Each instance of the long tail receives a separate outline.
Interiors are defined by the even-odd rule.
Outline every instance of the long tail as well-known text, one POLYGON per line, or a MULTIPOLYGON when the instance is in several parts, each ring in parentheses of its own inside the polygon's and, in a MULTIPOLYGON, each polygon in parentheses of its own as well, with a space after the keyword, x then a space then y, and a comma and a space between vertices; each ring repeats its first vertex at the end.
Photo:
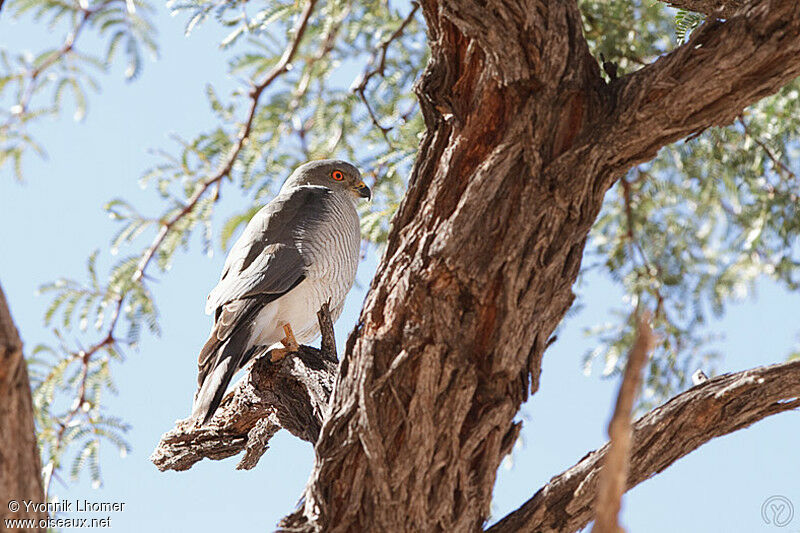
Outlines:
POLYGON ((247 344, 251 331, 251 327, 242 325, 236 328, 232 335, 221 343, 212 337, 201 352, 201 360, 203 360, 206 351, 215 351, 207 361, 205 368, 201 367, 198 377, 198 389, 194 398, 192 410, 192 418, 198 420, 202 419, 203 424, 207 423, 213 416, 219 406, 234 375, 247 362, 249 352, 247 344))
POLYGON ((203 383, 198 389, 194 398, 192 410, 192 418, 198 420, 202 419, 203 424, 207 423, 213 416, 221 402, 228 385, 232 378, 236 370, 230 366, 231 360, 226 358, 208 375, 203 383))

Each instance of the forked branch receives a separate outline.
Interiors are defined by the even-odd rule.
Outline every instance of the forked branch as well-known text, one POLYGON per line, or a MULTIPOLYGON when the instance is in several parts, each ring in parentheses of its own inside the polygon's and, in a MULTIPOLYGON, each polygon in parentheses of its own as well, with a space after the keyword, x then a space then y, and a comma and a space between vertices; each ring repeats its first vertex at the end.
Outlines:
MULTIPOLYGON (((597 152, 598 160, 593 165, 607 168, 608 172, 601 176, 605 187, 633 165, 652 159, 662 146, 700 132, 709 127, 730 124, 746 107, 775 92, 800 75, 800 13, 794 0, 762 0, 747 2, 727 20, 710 19, 693 32, 689 41, 651 64, 612 83, 613 110, 606 122, 587 132, 581 140, 597 152), (597 130, 603 132, 601 140, 594 137, 597 130)), ((575 161, 561 161, 552 171, 563 176, 564 168, 575 161)), ((593 160, 591 156, 577 149, 572 155, 578 160, 593 160)), ((574 188, 577 183, 565 183, 566 188, 574 188)))

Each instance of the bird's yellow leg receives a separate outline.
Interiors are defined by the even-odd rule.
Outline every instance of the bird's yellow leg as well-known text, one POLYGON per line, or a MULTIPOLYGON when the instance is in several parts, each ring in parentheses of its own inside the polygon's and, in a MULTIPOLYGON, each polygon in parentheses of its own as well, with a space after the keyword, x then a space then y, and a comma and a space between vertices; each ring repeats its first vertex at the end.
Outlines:
POLYGON ((296 340, 291 327, 290 324, 286 324, 282 327, 286 336, 281 341, 284 347, 273 349, 270 357, 272 362, 275 362, 280 360, 290 353, 297 352, 299 349, 299 345, 296 340))
POLYGON ((289 351, 294 352, 299 351, 299 345, 296 340, 291 327, 287 322, 283 327, 286 337, 281 340, 283 344, 289 351))

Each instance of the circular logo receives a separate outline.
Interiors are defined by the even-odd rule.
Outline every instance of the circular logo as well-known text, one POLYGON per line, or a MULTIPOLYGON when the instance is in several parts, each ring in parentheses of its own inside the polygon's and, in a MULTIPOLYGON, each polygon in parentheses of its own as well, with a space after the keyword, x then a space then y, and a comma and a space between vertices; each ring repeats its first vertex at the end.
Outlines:
POLYGON ((778 495, 774 495, 765 500, 761 507, 761 512, 762 520, 767 524, 771 524, 777 527, 783 527, 787 525, 792 521, 794 514, 794 510, 792 502, 784 496, 778 495))

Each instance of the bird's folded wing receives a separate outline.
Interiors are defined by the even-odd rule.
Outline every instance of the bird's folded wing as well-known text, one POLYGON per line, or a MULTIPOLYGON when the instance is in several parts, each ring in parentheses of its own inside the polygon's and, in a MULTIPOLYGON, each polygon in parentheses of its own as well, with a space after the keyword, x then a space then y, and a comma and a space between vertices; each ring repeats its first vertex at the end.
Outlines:
POLYGON ((216 312, 218 316, 222 305, 235 300, 262 295, 281 295, 289 291, 303 279, 310 259, 303 254, 302 239, 308 236, 324 214, 331 193, 330 189, 316 186, 302 186, 281 194, 263 208, 253 217, 232 249, 226 261, 221 280, 209 295, 206 307, 206 313, 216 312))
POLYGON ((304 276, 305 264, 301 255, 295 247, 281 244, 267 246, 251 265, 243 271, 222 279, 209 295, 206 311, 217 310, 226 303, 259 295, 275 295, 279 296, 287 292, 297 284, 304 276))

